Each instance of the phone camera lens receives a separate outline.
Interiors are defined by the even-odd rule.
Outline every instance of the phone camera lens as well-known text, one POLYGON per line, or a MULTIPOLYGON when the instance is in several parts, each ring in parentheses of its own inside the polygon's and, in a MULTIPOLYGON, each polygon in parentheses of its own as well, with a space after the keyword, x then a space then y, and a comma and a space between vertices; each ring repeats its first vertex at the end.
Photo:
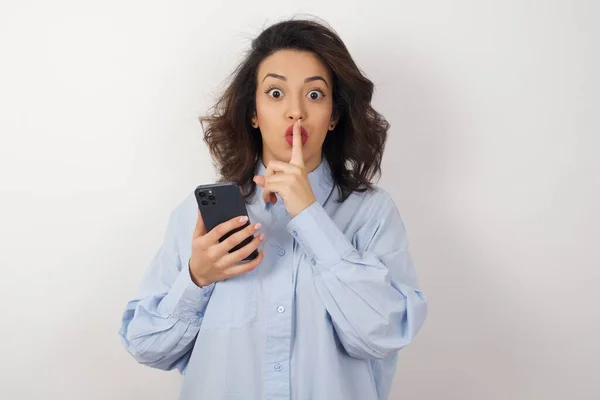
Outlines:
POLYGON ((209 197, 209 200, 213 201, 211 200, 215 200, 215 196, 213 195, 209 195, 208 199, 209 197))
POLYGON ((206 200, 202 200, 202 205, 206 205, 204 206, 208 205, 208 201, 206 200))
POLYGON ((201 192, 199 193, 200 197, 205 197, 206 195, 206 193, 205 192, 201 192))

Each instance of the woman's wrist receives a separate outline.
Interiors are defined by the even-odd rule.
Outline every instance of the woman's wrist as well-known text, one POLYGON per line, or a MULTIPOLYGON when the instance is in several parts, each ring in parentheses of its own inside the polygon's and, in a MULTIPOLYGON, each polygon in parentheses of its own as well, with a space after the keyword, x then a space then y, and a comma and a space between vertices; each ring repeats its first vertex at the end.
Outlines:
POLYGON ((188 268, 192 282, 197 286, 200 288, 202 288, 206 286, 208 286, 213 283, 212 282, 202 277, 196 276, 193 272, 191 266, 191 256, 188 262, 188 268))

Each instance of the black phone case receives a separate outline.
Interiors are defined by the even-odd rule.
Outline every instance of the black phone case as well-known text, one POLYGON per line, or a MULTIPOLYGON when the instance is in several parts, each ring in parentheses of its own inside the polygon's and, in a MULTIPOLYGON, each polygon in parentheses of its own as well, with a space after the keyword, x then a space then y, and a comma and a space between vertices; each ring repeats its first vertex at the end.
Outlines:
MULTIPOLYGON (((235 183, 220 183, 216 184, 200 185, 195 189, 195 195, 202 218, 207 232, 211 231, 216 226, 233 218, 240 216, 248 216, 246 206, 240 189, 235 183)), ((233 234, 245 228, 251 223, 249 219, 244 225, 234 229, 222 236, 218 241, 221 242, 233 234)), ((250 243, 253 240, 254 236, 252 235, 228 251, 231 253, 250 243)), ((258 256, 258 251, 256 249, 242 261, 250 261, 258 256)))

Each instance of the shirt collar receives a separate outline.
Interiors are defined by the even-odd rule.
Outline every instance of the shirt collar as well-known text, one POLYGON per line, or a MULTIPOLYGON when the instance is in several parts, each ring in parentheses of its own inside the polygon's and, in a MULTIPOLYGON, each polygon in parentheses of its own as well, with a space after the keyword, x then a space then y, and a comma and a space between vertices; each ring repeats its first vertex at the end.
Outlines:
MULTIPOLYGON (((334 186, 329 164, 324 156, 323 156, 320 164, 312 171, 308 173, 308 177, 310 185, 318 203, 322 206, 329 197, 334 186)), ((264 209, 268 209, 273 205, 269 203, 265 203, 262 196, 263 188, 257 185, 256 195, 259 203, 264 209)), ((259 159, 255 170, 255 174, 264 176, 266 169, 261 159, 259 159)), ((277 194, 278 200, 276 204, 283 204, 281 198, 277 194)))

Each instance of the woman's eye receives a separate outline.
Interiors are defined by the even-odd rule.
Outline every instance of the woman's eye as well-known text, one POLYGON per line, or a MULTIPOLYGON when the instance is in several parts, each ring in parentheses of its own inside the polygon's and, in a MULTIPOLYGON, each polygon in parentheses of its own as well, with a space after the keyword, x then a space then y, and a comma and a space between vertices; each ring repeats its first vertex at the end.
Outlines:
POLYGON ((272 89, 267 92, 269 96, 270 96, 277 99, 283 96, 283 93, 278 89, 272 89))
POLYGON ((320 100, 323 96, 323 95, 320 91, 316 90, 315 90, 308 92, 308 97, 312 100, 320 100))

